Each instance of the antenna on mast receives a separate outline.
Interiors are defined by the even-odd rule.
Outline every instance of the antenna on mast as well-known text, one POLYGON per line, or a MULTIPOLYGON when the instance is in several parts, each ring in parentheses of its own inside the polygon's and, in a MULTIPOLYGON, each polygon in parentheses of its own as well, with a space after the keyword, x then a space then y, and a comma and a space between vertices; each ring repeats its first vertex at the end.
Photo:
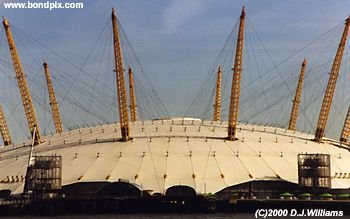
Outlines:
POLYGON ((28 161, 26 174, 25 179, 25 184, 23 190, 24 195, 28 195, 29 189, 29 184, 30 178, 32 171, 32 167, 34 164, 35 160, 33 156, 33 154, 34 146, 36 145, 35 142, 37 131, 36 127, 34 127, 32 141, 30 148, 29 156, 28 161))

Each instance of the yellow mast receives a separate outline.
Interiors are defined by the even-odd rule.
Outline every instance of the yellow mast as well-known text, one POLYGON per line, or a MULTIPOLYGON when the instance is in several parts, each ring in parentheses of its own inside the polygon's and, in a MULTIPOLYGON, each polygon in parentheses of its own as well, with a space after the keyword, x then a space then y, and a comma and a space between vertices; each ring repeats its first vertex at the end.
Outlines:
POLYGON ((294 131, 296 130, 296 126, 298 114, 302 91, 304 80, 305 71, 307 63, 306 59, 304 59, 301 69, 298 83, 294 99, 293 101, 293 105, 288 129, 294 131))
POLYGON ((216 93, 214 105, 214 114, 213 121, 220 121, 221 119, 221 86, 222 70, 220 65, 219 65, 217 74, 216 89, 216 93))
POLYGON ((130 66, 128 71, 129 77, 129 92, 130 104, 130 108, 131 122, 135 122, 137 119, 137 112, 136 107, 137 109, 136 100, 135 89, 134 85, 134 81, 133 72, 130 66))
POLYGON ((129 141, 130 139, 129 126, 128 116, 126 91, 124 79, 124 73, 121 48, 119 34, 117 19, 116 17, 114 7, 112 10, 112 19, 113 35, 114 51, 115 65, 116 79, 117 89, 119 113, 120 122, 122 138, 122 141, 129 141))
POLYGON ((44 60, 44 62, 43 64, 46 78, 49 95, 51 109, 52 111, 52 115, 55 127, 56 133, 62 133, 63 131, 62 124, 59 111, 58 106, 55 95, 51 77, 48 65, 44 60))
POLYGON ((8 41, 8 43, 11 55, 14 68, 16 75, 17 81, 19 88, 27 120, 28 124, 32 137, 35 136, 34 141, 35 146, 41 142, 40 137, 40 135, 38 123, 35 115, 35 111, 33 105, 29 89, 27 83, 25 75, 16 49, 15 43, 13 39, 8 20, 3 17, 3 23, 8 41), (36 128, 36 133, 34 136, 34 131, 36 128))
POLYGON ((235 59, 234 63, 233 76, 231 92, 230 103, 229 115, 228 126, 228 140, 235 140, 236 138, 236 132, 238 120, 239 101, 240 95, 240 84, 243 62, 242 64, 243 59, 244 35, 245 14, 245 10, 243 6, 242 11, 240 18, 240 23, 237 41, 235 59))
POLYGON ((350 22, 350 17, 346 19, 346 20, 344 29, 340 43, 335 57, 329 77, 328 85, 327 86, 321 108, 318 121, 314 140, 317 142, 321 142, 324 135, 324 133, 326 126, 333 98, 337 80, 339 75, 339 72, 342 60, 344 49, 346 45, 347 38, 349 30, 350 22))
POLYGON ((11 135, 10 137, 9 131, 4 114, 2 107, 0 105, 0 132, 5 146, 12 144, 11 135))
POLYGON ((346 118, 344 124, 340 139, 341 142, 345 142, 345 143, 347 142, 350 135, 350 106, 349 106, 346 118))

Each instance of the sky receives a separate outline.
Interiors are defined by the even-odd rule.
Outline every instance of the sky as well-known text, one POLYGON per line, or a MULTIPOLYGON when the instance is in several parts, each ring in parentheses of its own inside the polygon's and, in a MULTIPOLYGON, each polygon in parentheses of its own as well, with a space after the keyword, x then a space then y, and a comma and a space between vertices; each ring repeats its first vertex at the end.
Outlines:
MULTIPOLYGON (((57 9, 53 10, 43 9, 4 9, 2 2, 28 2, 20 1, 0 0, 0 15, 6 17, 11 23, 47 46, 52 50, 72 61, 78 66, 82 66, 104 25, 110 19, 111 7, 116 8, 118 18, 142 63, 142 65, 162 99, 171 116, 182 115, 188 108, 215 58, 231 31, 239 16, 244 4, 247 15, 276 64, 309 42, 343 21, 350 13, 350 0, 261 0, 257 1, 243 0, 105 0, 81 0, 69 2, 84 2, 84 9, 57 9)), ((33 0, 30 2, 47 2, 33 0)))

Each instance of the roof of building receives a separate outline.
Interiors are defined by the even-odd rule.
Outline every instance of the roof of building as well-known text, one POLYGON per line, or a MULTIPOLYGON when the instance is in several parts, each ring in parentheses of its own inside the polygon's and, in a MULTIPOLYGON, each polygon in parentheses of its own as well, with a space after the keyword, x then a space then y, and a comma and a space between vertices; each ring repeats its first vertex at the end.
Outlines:
MULTIPOLYGON (((327 139, 322 143, 317 143, 312 140, 314 136, 306 133, 294 132, 279 128, 246 124, 239 124, 237 132, 238 141, 225 141, 227 133, 227 122, 220 122, 202 121, 198 119, 169 119, 167 120, 139 121, 130 124, 132 140, 128 142, 119 142, 120 134, 119 124, 113 124, 94 127, 84 128, 44 137, 44 142, 34 148, 34 155, 61 155, 63 160, 63 185, 81 182, 113 181, 126 180, 146 190, 163 193, 170 187, 177 185, 186 185, 194 188, 197 193, 215 193, 227 187, 253 180, 280 179, 298 184, 298 175, 297 154, 302 153, 310 154, 319 153, 331 155, 332 188, 350 188, 350 155, 349 146, 327 139)), ((24 184, 24 178, 28 161, 30 146, 15 145, 0 148, 0 190, 9 189, 14 193, 22 193, 24 184)))

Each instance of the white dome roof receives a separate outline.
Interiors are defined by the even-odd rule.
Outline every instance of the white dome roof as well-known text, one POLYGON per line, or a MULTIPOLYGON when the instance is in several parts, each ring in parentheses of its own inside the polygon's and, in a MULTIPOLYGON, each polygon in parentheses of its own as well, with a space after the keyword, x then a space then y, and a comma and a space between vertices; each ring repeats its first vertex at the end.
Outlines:
MULTIPOLYGON (((279 128, 240 124, 237 133, 239 140, 235 141, 227 141, 223 139, 227 134, 227 122, 220 122, 202 121, 198 119, 169 119, 130 123, 133 140, 128 142, 116 141, 120 136, 119 124, 105 125, 97 127, 79 129, 57 135, 44 137, 45 142, 35 147, 33 155, 62 155, 63 163, 62 171, 63 185, 81 182, 112 181, 125 180, 138 185, 145 190, 163 193, 171 186, 180 185, 186 185, 195 189, 197 193, 214 193, 230 186, 257 179, 281 179, 298 184, 297 154, 302 153, 316 153, 331 154, 331 160, 332 188, 350 188, 350 153, 347 146, 341 146, 338 142, 325 139, 324 143, 318 143, 311 141, 314 136, 303 133, 287 131, 279 128)), ((14 193, 22 193, 24 180, 30 146, 16 145, 12 146, 0 147, 0 190, 9 189, 14 193)))

